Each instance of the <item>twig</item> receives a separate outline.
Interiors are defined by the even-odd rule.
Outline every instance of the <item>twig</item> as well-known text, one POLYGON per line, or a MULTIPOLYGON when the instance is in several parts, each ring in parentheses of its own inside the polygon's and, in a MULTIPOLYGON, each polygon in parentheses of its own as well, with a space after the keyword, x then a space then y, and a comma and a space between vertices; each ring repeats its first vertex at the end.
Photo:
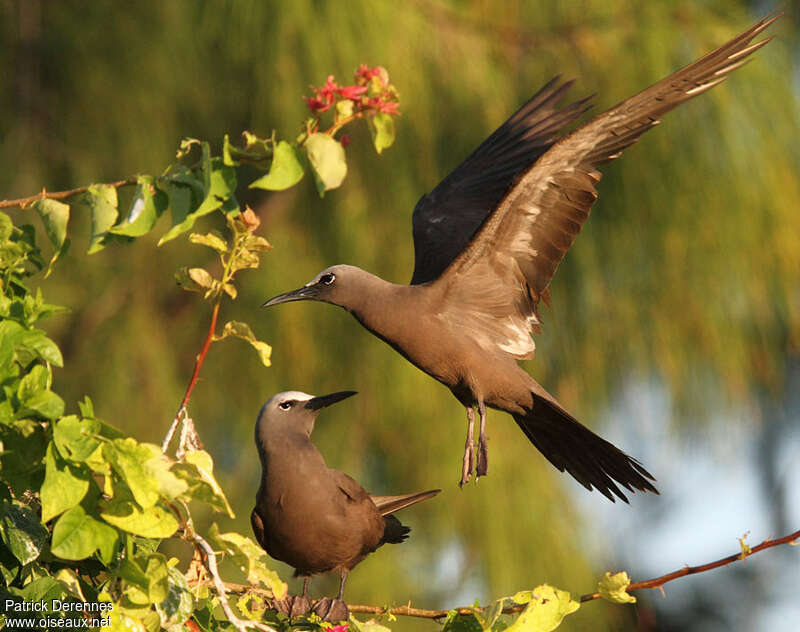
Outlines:
MULTIPOLYGON (((766 539, 760 544, 751 548, 749 553, 745 554, 741 552, 726 557, 710 563, 692 567, 686 567, 653 579, 637 582, 633 582, 627 587, 628 592, 636 590, 660 588, 666 583, 678 578, 711 570, 739 561, 743 561, 751 555, 763 550, 787 543, 793 543, 800 538, 800 529, 781 538, 774 540, 766 539)), ((581 596, 580 601, 585 602, 600 598, 600 593, 591 593, 581 596)))
MULTIPOLYGON (((83 186, 74 189, 54 192, 48 192, 45 190, 37 194, 27 197, 10 200, 4 200, 0 201, 0 208, 8 208, 18 206, 23 209, 32 203, 42 199, 53 199, 57 200, 64 199, 87 192, 90 186, 83 186)), ((125 179, 110 183, 103 184, 106 186, 111 186, 115 188, 137 184, 137 178, 130 177, 125 179)))
POLYGON ((207 335, 202 348, 200 352, 197 356, 193 372, 185 394, 172 423, 162 443, 162 452, 166 453, 170 442, 175 431, 178 425, 187 414, 186 408, 198 378, 200 370, 213 339, 216 331, 217 320, 221 302, 221 298, 218 298, 214 305, 207 335))
POLYGON ((206 555, 206 566, 211 574, 220 604, 227 617, 229 622, 235 626, 241 632, 246 632, 247 628, 255 628, 267 632, 277 632, 274 628, 259 622, 240 619, 233 611, 227 599, 226 590, 226 586, 219 574, 215 553, 209 543, 197 533, 192 533, 193 542, 203 550, 206 555))
MULTIPOLYGON (((751 548, 749 553, 743 556, 742 552, 737 553, 713 562, 693 567, 687 567, 653 579, 631 583, 628 587, 627 591, 659 588, 668 582, 683 576, 704 572, 741 560, 760 551, 780 545, 794 542, 800 539, 800 530, 775 540, 767 539, 760 544, 751 548)), ((349 611, 354 613, 382 615, 407 616, 428 619, 438 619, 446 617, 451 610, 438 609, 440 610, 415 608, 409 604, 404 606, 387 607, 366 605, 348 604, 349 611)), ((248 592, 265 596, 271 597, 271 592, 263 589, 244 584, 225 583, 225 588, 232 593, 244 593, 248 592)), ((525 609, 526 605, 513 604, 503 608, 503 614, 512 614, 520 612, 525 609)), ((453 608, 461 615, 469 615, 486 608, 464 607, 453 608)), ((585 602, 601 598, 600 593, 589 593, 580 597, 579 602, 585 602)))

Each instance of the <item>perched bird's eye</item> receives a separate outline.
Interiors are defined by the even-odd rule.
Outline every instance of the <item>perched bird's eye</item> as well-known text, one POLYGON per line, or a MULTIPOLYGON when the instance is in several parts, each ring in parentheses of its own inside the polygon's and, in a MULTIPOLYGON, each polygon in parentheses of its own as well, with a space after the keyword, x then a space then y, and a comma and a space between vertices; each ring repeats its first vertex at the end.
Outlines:
POLYGON ((330 285, 334 283, 335 279, 335 275, 332 273, 327 273, 323 275, 319 278, 319 283, 326 285, 330 285))
POLYGON ((282 410, 289 410, 292 406, 293 402, 289 401, 287 401, 280 403, 279 406, 282 410))

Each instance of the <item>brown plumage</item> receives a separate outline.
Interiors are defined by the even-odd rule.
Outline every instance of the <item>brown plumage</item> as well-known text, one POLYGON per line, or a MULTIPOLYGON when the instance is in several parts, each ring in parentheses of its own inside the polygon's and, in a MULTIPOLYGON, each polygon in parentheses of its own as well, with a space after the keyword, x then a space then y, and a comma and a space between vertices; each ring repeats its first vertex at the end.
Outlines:
MULTIPOLYGON (((312 574, 337 571, 341 578, 339 594, 333 605, 334 618, 347 618, 342 598, 347 573, 370 553, 385 543, 401 543, 408 537, 409 530, 391 513, 435 496, 439 490, 395 496, 371 496, 347 474, 327 467, 323 458, 310 439, 316 417, 322 408, 354 394, 351 390, 316 398, 298 391, 275 394, 262 408, 255 428, 255 440, 262 466, 262 477, 250 521, 257 540, 269 555, 294 567, 296 575, 306 577, 302 598, 307 600, 308 580, 312 574)), ((301 614, 303 608, 291 608, 291 614, 301 614)))
POLYGON ((598 116, 559 139, 559 131, 586 110, 586 99, 559 109, 567 85, 551 81, 470 155, 458 168, 418 202, 413 215, 415 266, 411 286, 391 284, 352 266, 335 266, 322 272, 306 286, 271 299, 265 305, 308 299, 333 303, 350 311, 365 327, 427 373, 446 385, 466 408, 469 423, 460 484, 489 469, 485 406, 510 412, 530 441, 560 470, 568 472, 588 489, 595 488, 613 501, 615 496, 627 501, 621 489, 657 492, 649 480, 655 480, 639 463, 581 425, 559 403, 517 365, 516 360, 532 357, 535 348, 531 333, 539 331, 538 303, 547 300, 550 280, 587 218, 597 195, 595 187, 601 178, 599 166, 616 158, 671 109, 717 85, 770 40, 751 41, 778 18, 777 14, 763 19, 716 50, 598 116), (474 408, 481 419, 477 458, 473 450, 474 408))

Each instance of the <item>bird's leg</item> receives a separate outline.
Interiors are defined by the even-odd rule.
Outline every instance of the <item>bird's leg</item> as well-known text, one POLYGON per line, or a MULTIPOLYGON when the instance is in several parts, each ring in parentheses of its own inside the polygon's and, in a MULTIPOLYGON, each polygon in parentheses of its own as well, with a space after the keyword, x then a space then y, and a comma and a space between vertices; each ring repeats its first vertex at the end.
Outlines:
POLYGON ((287 616, 290 620, 307 614, 311 609, 311 601, 308 595, 309 585, 311 580, 311 576, 305 576, 303 583, 303 591, 301 595, 288 595, 280 601, 276 600, 274 603, 276 609, 287 616))
POLYGON ((349 618, 349 610, 343 599, 343 593, 346 580, 349 571, 346 569, 341 569, 340 574, 340 586, 336 599, 331 599, 326 597, 317 602, 312 610, 325 621, 332 622, 347 621, 349 618))
POLYGON ((463 458, 462 467, 462 476, 459 485, 461 487, 469 481, 475 468, 475 455, 473 434, 474 432, 474 409, 470 406, 466 408, 468 423, 467 433, 463 458))
POLYGON ((349 571, 346 569, 342 569, 340 576, 340 585, 337 597, 337 600, 343 601, 343 594, 344 588, 349 571))
POLYGON ((488 473, 488 437, 486 433, 486 408, 484 403, 481 399, 478 404, 480 419, 479 441, 477 458, 476 479, 488 473))

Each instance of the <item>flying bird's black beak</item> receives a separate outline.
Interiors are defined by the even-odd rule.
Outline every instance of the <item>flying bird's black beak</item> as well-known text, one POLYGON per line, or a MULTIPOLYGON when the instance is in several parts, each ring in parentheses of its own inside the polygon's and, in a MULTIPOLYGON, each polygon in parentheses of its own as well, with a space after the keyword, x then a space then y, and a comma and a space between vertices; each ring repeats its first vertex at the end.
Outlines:
POLYGON ((310 286, 304 286, 295 290, 278 295, 268 300, 262 304, 262 307, 267 307, 284 303, 303 300, 311 300, 317 297, 319 289, 315 284, 310 286))
POLYGON ((356 391, 343 391, 313 398, 307 401, 304 407, 311 410, 318 410, 333 404, 356 394, 356 391))

